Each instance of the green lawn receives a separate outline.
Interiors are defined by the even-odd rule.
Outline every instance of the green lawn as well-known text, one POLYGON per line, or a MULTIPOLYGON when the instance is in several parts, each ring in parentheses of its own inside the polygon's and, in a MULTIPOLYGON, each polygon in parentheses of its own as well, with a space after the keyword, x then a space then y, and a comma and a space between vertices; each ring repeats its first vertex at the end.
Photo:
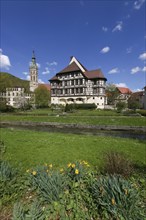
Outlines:
POLYGON ((89 135, 64 134, 60 133, 39 132, 33 131, 10 129, 6 129, 2 128, 0 133, 1 137, 5 144, 7 149, 6 151, 5 158, 6 159, 16 166, 21 166, 26 169, 39 164, 50 163, 54 164, 58 167, 65 165, 70 162, 78 160, 87 160, 90 164, 94 166, 100 166, 103 162, 103 154, 109 150, 121 151, 128 155, 130 159, 140 164, 146 164, 146 142, 132 139, 120 138, 104 137, 100 137, 89 135))
POLYGON ((57 116, 38 116, 26 115, 28 116, 21 115, 3 114, 1 114, 1 121, 23 121, 42 122, 50 122, 69 123, 83 124, 96 125, 116 125, 135 126, 146 126, 146 119, 145 117, 141 117, 119 116, 83 116, 85 115, 79 116, 73 116, 71 115, 55 117, 57 116))

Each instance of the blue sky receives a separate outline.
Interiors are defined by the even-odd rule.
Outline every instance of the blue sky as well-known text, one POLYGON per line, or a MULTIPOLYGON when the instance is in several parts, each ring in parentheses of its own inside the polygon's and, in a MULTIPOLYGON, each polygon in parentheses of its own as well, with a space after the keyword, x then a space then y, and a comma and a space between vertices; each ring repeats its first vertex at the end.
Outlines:
POLYGON ((146 31, 146 4, 145 0, 135 0, 131 1, 123 0, 103 0, 99 1, 85 0, 68 0, 64 1, 48 0, 23 0, 15 1, 1 0, 1 43, 0 47, 1 71, 8 72, 20 78, 29 79, 29 65, 32 55, 32 50, 34 50, 39 68, 39 78, 40 82, 48 83, 48 80, 54 75, 68 65, 70 60, 70 56, 74 56, 89 70, 101 68, 104 74, 107 79, 107 83, 113 83, 122 86, 126 86, 134 91, 141 90, 146 84, 146 31))

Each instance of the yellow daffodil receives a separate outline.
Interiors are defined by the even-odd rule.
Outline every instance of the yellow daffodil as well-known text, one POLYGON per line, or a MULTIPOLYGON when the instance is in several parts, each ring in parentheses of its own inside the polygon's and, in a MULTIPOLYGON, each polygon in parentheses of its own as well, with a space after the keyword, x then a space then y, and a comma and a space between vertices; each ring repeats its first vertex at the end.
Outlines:
POLYGON ((114 204, 115 206, 115 201, 113 197, 111 201, 113 206, 114 204))
POLYGON ((60 170, 61 174, 64 170, 62 167, 60 170))
POLYGON ((75 171, 76 176, 77 175, 79 174, 79 170, 77 168, 75 171))
POLYGON ((51 168, 54 166, 51 164, 48 166, 51 168))
POLYGON ((31 173, 35 176, 37 173, 38 172, 34 171, 31 173))
POLYGON ((75 168, 75 164, 72 164, 71 167, 74 168, 75 168))
POLYGON ((49 171, 47 168, 46 172, 48 173, 49 171))
POLYGON ((29 169, 25 171, 27 172, 28 174, 30 170, 29 169))
POLYGON ((128 194, 128 190, 126 189, 124 189, 125 193, 126 196, 128 194))
POLYGON ((70 163, 67 165, 69 169, 70 166, 71 168, 71 163, 70 163))

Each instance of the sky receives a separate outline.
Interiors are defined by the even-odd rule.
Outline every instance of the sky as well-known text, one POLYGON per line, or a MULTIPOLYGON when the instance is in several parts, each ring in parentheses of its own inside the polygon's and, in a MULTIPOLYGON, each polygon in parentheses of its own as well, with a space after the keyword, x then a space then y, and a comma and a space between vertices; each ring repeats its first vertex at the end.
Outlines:
POLYGON ((29 66, 32 56, 32 52, 34 49, 39 71, 39 83, 49 83, 48 80, 68 65, 70 61, 70 57, 74 56, 89 70, 101 69, 104 75, 107 79, 107 83, 112 83, 122 87, 127 87, 134 91, 142 90, 146 83, 146 0, 94 0, 96 1, 88 0, 57 0, 0 0, 1 8, 1 17, 0 65, 1 71, 10 73, 20 78, 29 80, 29 66))

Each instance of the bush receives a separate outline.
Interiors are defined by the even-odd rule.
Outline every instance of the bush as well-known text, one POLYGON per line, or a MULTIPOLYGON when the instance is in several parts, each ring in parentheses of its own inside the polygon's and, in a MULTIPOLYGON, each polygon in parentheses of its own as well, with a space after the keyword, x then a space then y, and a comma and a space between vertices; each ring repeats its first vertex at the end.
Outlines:
POLYGON ((116 103, 117 112, 119 113, 123 111, 121 110, 124 110, 126 107, 126 103, 124 102, 123 102, 120 101, 116 103))
POLYGON ((66 104, 65 110, 66 112, 69 111, 77 109, 91 109, 92 110, 97 108, 97 107, 94 103, 92 104, 88 103, 90 104, 86 103, 84 104, 66 104))
POLYGON ((0 161, 0 210, 2 205, 6 205, 7 203, 11 204, 9 203, 16 201, 23 193, 25 187, 24 180, 19 174, 17 171, 17 170, 12 167, 11 167, 9 163, 5 161, 0 161))
POLYGON ((13 212, 12 220, 44 220, 46 219, 44 213, 42 206, 40 202, 36 200, 37 201, 35 201, 30 205, 29 206, 29 210, 25 204, 17 203, 14 205, 13 212))
POLYGON ((143 209, 141 206, 140 202, 140 198, 137 190, 127 181, 119 176, 113 175, 109 175, 105 176, 102 176, 94 182, 91 186, 91 191, 94 201, 101 216, 102 217, 106 219, 116 219, 125 220, 134 219, 139 220, 143 219, 143 209))
POLYGON ((105 173, 112 174, 119 174, 126 177, 127 176, 129 176, 132 172, 133 168, 131 163, 127 157, 126 159, 126 156, 122 153, 112 151, 110 152, 109 152, 105 155, 104 160, 105 161, 104 166, 103 168, 105 173))
POLYGON ((65 178, 59 173, 54 171, 54 172, 49 171, 47 167, 39 167, 30 173, 29 177, 30 187, 32 184, 33 188, 33 189, 37 190, 38 193, 43 200, 44 201, 50 202, 59 200, 59 197, 62 192, 63 192, 65 185, 65 178))
POLYGON ((135 111, 143 116, 146 116, 146 110, 142 109, 140 110, 135 111))

